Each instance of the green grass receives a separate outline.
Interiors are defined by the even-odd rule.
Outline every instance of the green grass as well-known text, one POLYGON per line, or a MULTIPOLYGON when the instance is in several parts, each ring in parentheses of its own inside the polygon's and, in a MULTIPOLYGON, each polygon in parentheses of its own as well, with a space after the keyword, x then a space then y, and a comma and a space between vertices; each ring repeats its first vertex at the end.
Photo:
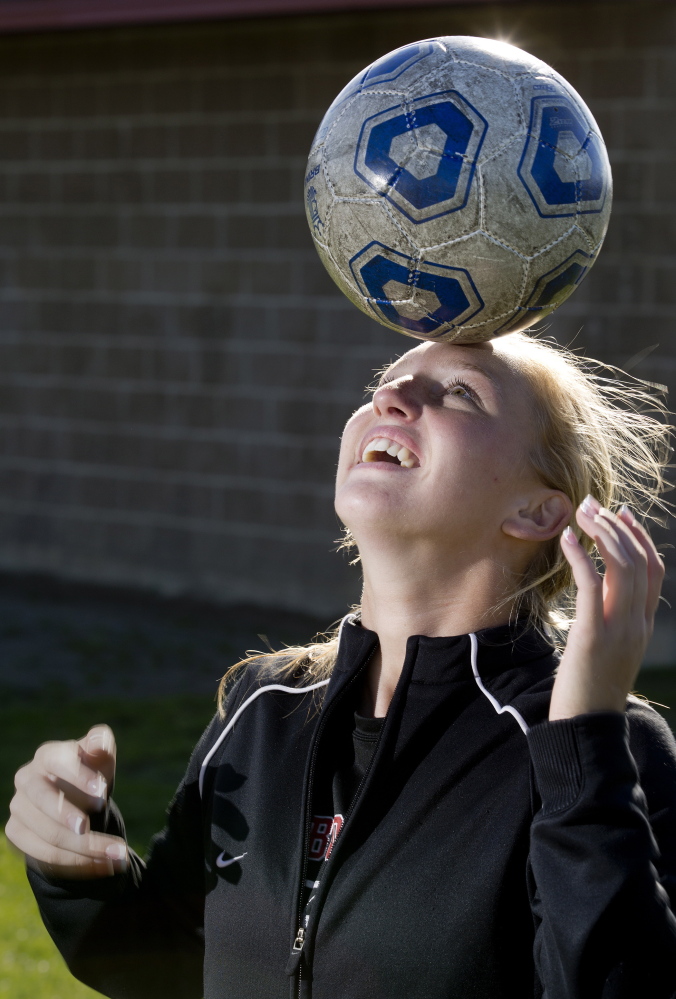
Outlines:
MULTIPOLYGON (((215 708, 210 698, 190 696, 160 698, 152 702, 108 700, 55 702, 46 698, 24 699, 8 694, 0 699, 0 730, 3 745, 0 754, 0 794, 4 803, 8 803, 13 792, 13 776, 17 768, 31 758, 38 744, 51 739, 80 738, 94 722, 108 722, 115 732, 118 743, 118 772, 115 795, 125 817, 130 844, 142 855, 152 835, 162 826, 165 810, 197 740, 215 708)), ((22 861, 11 851, 4 837, 0 837, 0 999, 86 999, 98 994, 73 980, 43 927, 25 877, 22 861)), ((658 708, 672 725, 676 727, 676 670, 650 670, 642 674, 636 689, 650 700, 673 706, 673 710, 658 708)))
MULTIPOLYGON (((13 794, 13 777, 16 770, 31 758, 38 745, 47 740, 81 737, 94 722, 110 723, 118 742, 118 771, 114 796, 124 814, 130 844, 142 855, 153 833, 161 829, 167 804, 183 774, 192 749, 215 708, 210 698, 188 696, 165 698, 150 702, 126 701, 72 701, 56 705, 45 700, 18 699, 7 694, 0 704, 0 791, 4 808, 13 794)), ((25 876, 22 860, 11 850, 4 836, 0 836, 0 999, 86 999, 98 994, 74 981, 43 927, 25 876)))
POLYGON ((0 839, 0 997, 11 999, 85 999, 99 995, 73 979, 42 925, 35 902, 27 884, 22 860, 15 856, 3 835, 0 839))

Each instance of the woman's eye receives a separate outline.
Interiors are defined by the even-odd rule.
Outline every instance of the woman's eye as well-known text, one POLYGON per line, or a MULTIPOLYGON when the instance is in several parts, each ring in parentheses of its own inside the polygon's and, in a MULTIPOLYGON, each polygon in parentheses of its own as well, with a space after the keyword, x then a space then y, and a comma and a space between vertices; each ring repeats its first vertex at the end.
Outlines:
POLYGON ((448 387, 447 394, 463 398, 468 398, 474 401, 474 392, 465 384, 461 382, 456 382, 448 387))

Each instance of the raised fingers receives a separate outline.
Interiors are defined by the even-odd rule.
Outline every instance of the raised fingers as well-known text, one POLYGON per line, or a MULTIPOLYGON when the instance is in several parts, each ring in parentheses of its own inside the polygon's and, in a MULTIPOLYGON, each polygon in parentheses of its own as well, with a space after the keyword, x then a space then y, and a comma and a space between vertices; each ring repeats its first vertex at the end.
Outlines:
POLYGON ((576 513, 579 525, 594 541, 605 563, 604 590, 604 616, 606 620, 619 616, 635 619, 639 614, 642 620, 645 615, 648 585, 646 555, 643 547, 639 544, 626 523, 608 510, 602 508, 599 502, 588 496, 576 513))
POLYGON ((574 533, 570 528, 566 528, 563 533, 561 542, 563 552, 571 567, 577 590, 576 613, 576 620, 587 628, 594 628, 597 621, 603 617, 602 579, 598 572, 591 558, 577 540, 574 533))
POLYGON ((665 571, 664 564, 649 533, 634 516, 631 510, 624 505, 619 512, 618 517, 631 533, 636 542, 644 551, 647 563, 647 590, 645 611, 647 619, 651 623, 657 610, 665 571))

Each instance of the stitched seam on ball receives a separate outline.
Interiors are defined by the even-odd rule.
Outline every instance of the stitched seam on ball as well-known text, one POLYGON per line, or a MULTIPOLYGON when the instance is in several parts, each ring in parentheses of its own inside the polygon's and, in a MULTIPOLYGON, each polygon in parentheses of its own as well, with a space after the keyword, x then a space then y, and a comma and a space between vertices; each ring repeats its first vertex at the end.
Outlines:
POLYGON ((477 229, 472 232, 448 241, 425 248, 425 252, 429 250, 441 249, 467 240, 478 235, 483 236, 496 245, 515 254, 519 258, 525 260, 531 259, 525 254, 521 252, 504 241, 493 235, 490 231, 483 229, 477 229))
POLYGON ((331 221, 335 199, 335 194, 330 179, 325 157, 325 147, 321 155, 320 160, 322 171, 330 196, 327 208, 326 218, 324 224, 326 234, 327 246, 330 238, 331 221))
POLYGON ((482 167, 490 163, 499 156, 514 143, 528 134, 528 129, 523 129, 525 130, 514 133, 510 138, 505 140, 501 146, 488 156, 479 162, 482 167))
POLYGON ((594 247, 592 241, 590 237, 581 226, 578 222, 575 227, 581 235, 585 241, 589 249, 591 255, 594 256, 594 247))
POLYGON ((483 230, 485 225, 485 185, 483 173, 483 169, 477 165, 476 174, 479 187, 479 225, 481 230, 483 230))
POLYGON ((577 223, 573 222, 566 231, 548 244, 538 249, 538 251, 526 258, 530 264, 559 243, 566 239, 576 231, 581 231, 577 223))
POLYGON ((385 201, 383 201, 382 206, 385 213, 390 219, 390 220, 414 251, 420 253, 420 247, 415 243, 410 235, 406 231, 395 216, 393 211, 389 204, 385 201))
POLYGON ((360 95, 359 92, 350 97, 347 98, 344 106, 334 120, 329 126, 323 140, 324 148, 326 148, 326 143, 331 134, 336 126, 348 110, 360 95))
POLYGON ((360 197, 358 196, 352 196, 334 195, 334 201, 336 204, 341 203, 352 203, 371 204, 376 205, 381 203, 381 199, 379 195, 372 196, 372 195, 360 197))
POLYGON ((459 65, 471 66, 480 70, 494 73, 511 82, 514 80, 514 77, 510 74, 496 68, 482 64, 479 64, 467 59, 455 58, 454 62, 459 65))

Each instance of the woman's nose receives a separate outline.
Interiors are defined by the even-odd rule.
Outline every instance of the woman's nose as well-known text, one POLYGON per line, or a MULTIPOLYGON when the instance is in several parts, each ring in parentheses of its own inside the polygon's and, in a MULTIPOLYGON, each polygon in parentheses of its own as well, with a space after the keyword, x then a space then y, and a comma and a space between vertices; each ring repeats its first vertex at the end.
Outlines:
POLYGON ((418 418, 422 409, 422 402, 416 389, 415 381, 412 376, 405 376, 379 387, 373 394, 373 405, 374 413, 380 418, 393 418, 408 421, 418 418))

